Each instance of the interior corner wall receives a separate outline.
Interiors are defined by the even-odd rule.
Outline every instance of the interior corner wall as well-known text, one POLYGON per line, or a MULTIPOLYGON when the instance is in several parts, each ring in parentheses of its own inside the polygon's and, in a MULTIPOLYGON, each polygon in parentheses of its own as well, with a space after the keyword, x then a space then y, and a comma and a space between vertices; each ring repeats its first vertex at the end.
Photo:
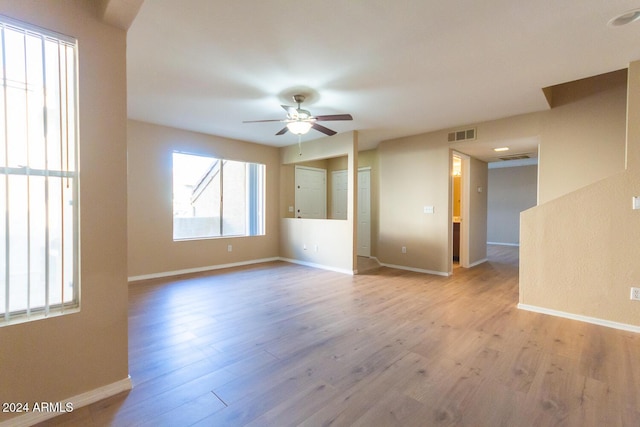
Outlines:
MULTIPOLYGON (((79 91, 80 216, 81 312, 29 322, 0 327, 0 402, 67 402, 70 398, 118 383, 128 382, 128 339, 127 316, 128 302, 126 244, 127 239, 126 158, 126 32, 98 21, 93 2, 80 0, 70 1, 16 1, 2 1, 1 14, 78 38, 79 91)), ((0 413, 0 422, 16 414, 0 413)))
MULTIPOLYGON (((323 219, 311 219, 284 217, 280 218, 280 257, 295 262, 350 274, 355 271, 357 263, 355 247, 356 238, 355 217, 358 202, 354 197, 357 180, 358 153, 357 148, 357 132, 347 132, 318 140, 314 140, 303 143, 300 152, 297 144, 280 148, 280 160, 284 170, 290 170, 290 165, 301 162, 347 156, 348 183, 347 220, 323 219)), ((288 190, 280 188, 280 198, 285 197, 288 190)))
POLYGON ((537 165, 493 168, 488 171, 488 197, 487 242, 510 245, 519 245, 520 239, 520 213, 536 205, 537 197, 537 165))
MULTIPOLYGON (((637 124, 640 120, 640 61, 631 64, 629 69, 626 120, 627 137, 626 142, 627 166, 625 170, 523 212, 521 217, 520 278, 520 307, 554 312, 560 315, 582 316, 594 322, 640 330, 640 304, 629 299, 630 287, 640 283, 639 245, 640 235, 640 210, 632 210, 631 198, 640 194, 640 150, 640 130, 637 124)), ((570 170, 580 167, 587 168, 599 162, 595 155, 589 165, 579 159, 566 166, 570 170)), ((586 111, 584 120, 594 120, 604 126, 601 119, 595 120, 591 111, 586 111)), ((604 102, 601 109, 607 109, 611 104, 604 102)), ((608 144, 610 139, 606 138, 601 143, 608 144)), ((540 169, 541 179, 545 170, 540 169)))
POLYGON ((128 251, 129 263, 128 274, 130 278, 170 275, 185 272, 211 269, 232 264, 246 263, 278 257, 279 222, 278 217, 278 201, 280 174, 277 148, 198 133, 138 121, 128 120, 128 216, 129 228, 128 251), (172 194, 173 188, 172 155, 174 151, 248 162, 266 164, 266 234, 262 236, 232 237, 177 241, 173 241, 173 217, 172 194), (227 248, 230 243, 233 247, 230 253, 227 248))

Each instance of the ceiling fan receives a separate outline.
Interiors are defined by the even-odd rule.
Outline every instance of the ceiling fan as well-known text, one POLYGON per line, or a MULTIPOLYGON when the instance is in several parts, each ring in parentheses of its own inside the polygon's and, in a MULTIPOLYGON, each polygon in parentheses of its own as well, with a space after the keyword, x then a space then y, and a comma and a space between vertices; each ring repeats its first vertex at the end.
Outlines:
POLYGON ((285 127, 279 131, 276 135, 283 135, 289 131, 297 135, 301 135, 306 134, 312 128, 327 135, 331 136, 336 134, 336 132, 328 128, 317 123, 320 121, 334 121, 353 120, 353 117, 349 114, 322 115, 318 116, 312 116, 308 110, 301 109, 300 105, 306 100, 304 95, 297 94, 293 96, 293 100, 298 104, 298 108, 284 105, 280 105, 287 113, 286 119, 282 119, 243 121, 243 123, 274 122, 281 122, 286 123, 285 127))

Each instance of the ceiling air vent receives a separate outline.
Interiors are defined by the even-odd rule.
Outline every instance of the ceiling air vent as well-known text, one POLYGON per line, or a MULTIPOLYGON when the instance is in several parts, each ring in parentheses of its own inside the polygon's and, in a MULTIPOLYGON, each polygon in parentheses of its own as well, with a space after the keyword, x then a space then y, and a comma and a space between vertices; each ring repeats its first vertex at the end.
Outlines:
POLYGON ((526 159, 530 158, 529 154, 515 154, 513 155, 499 157, 499 159, 504 161, 513 160, 519 160, 526 159))
POLYGON ((472 129, 461 130, 450 132, 448 134, 448 142, 456 142, 470 140, 476 140, 476 128, 470 128, 472 129))

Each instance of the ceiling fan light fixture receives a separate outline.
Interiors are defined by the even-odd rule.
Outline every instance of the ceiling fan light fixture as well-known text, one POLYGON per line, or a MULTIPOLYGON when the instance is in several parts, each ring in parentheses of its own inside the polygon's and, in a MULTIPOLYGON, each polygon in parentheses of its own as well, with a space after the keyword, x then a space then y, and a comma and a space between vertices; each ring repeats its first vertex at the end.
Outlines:
POLYGON ((302 135, 306 134, 310 130, 312 126, 312 122, 302 121, 294 121, 287 123, 286 127, 288 128, 291 133, 298 135, 302 135))

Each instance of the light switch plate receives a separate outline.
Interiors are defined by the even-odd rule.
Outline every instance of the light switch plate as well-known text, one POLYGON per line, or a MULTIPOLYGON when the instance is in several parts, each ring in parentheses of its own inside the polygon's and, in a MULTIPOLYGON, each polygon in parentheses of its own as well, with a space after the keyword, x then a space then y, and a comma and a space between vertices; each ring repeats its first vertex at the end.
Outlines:
POLYGON ((636 196, 632 197, 632 209, 636 210, 640 209, 640 196, 636 196))
POLYGON ((424 206, 423 211, 426 214, 434 214, 434 206, 424 206))

